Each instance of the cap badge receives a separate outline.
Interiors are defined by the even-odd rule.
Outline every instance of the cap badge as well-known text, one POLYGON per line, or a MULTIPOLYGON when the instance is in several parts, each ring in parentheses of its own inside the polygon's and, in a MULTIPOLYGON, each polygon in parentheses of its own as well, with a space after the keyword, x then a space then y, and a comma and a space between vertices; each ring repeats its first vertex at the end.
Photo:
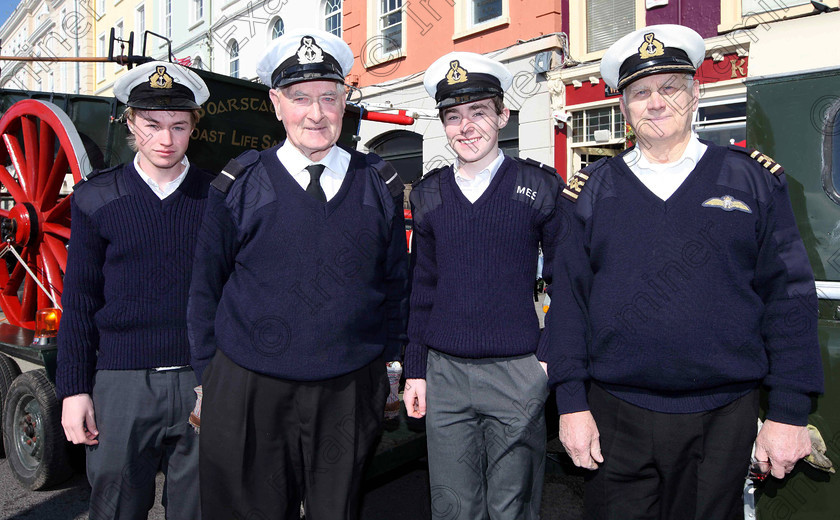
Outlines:
POLYGON ((468 75, 468 71, 461 67, 458 60, 454 60, 450 62, 450 69, 446 75, 447 83, 448 85, 452 85, 465 82, 468 80, 467 75, 468 75))
POLYGON ((164 89, 172 88, 173 78, 166 71, 166 66, 157 66, 155 72, 149 78, 149 83, 151 88, 164 89))
POLYGON ((297 51, 297 56, 299 64, 303 64, 322 63, 324 60, 323 51, 321 47, 319 47, 312 36, 303 36, 301 39, 301 44, 297 51))
POLYGON ((724 195, 721 197, 710 198, 701 205, 704 207, 711 207, 723 209, 725 211, 730 212, 736 210, 748 213, 752 213, 752 212, 748 205, 730 195, 724 195))
POLYGON ((644 35, 644 42, 639 48, 639 54, 641 59, 647 59, 658 56, 664 55, 664 45, 654 37, 654 33, 649 33, 644 35))

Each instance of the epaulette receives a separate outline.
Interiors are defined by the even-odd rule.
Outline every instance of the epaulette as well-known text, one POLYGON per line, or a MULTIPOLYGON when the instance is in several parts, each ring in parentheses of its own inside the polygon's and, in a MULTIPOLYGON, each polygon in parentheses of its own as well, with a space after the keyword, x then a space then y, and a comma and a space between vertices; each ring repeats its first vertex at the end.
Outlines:
POLYGON ((95 170, 88 174, 86 178, 80 181, 74 185, 73 189, 74 189, 86 181, 90 180, 102 174, 114 171, 122 167, 122 165, 117 165, 105 169, 95 170))
POLYGON ((516 160, 546 171, 554 175, 557 175, 557 170, 549 165, 536 161, 530 158, 513 158, 516 160))
POLYGON ((784 173, 784 168, 768 156, 753 148, 746 148, 735 145, 729 145, 728 148, 734 151, 745 154, 755 160, 772 174, 778 176, 784 173))
POLYGON ((379 175, 386 184, 392 197, 397 197, 404 193, 404 184, 395 169, 390 162, 386 161, 376 154, 369 154, 365 157, 368 163, 379 175))
POLYGON ((436 168, 426 173, 420 178, 412 182, 412 188, 416 187, 424 181, 438 174, 442 171, 449 167, 447 166, 441 166, 443 167, 436 168))
POLYGON ((211 186, 223 193, 227 194, 231 186, 236 179, 245 169, 259 160, 259 152, 253 149, 246 151, 236 158, 230 160, 227 164, 211 183, 211 186))
POLYGON ((602 158, 574 174, 568 181, 561 194, 565 198, 573 202, 576 202, 586 182, 590 178, 590 174, 601 167, 606 163, 606 158, 602 158))

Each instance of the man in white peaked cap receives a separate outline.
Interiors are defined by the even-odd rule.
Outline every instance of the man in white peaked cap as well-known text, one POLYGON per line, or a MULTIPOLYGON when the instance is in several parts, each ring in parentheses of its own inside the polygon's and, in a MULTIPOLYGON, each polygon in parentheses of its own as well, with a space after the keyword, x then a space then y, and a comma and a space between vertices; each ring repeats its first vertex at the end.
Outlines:
POLYGON ((200 468, 204 519, 259 518, 298 518, 301 499, 309 520, 357 519, 363 470, 381 430, 388 385, 385 363, 399 358, 405 334, 408 267, 403 218, 403 186, 393 168, 374 154, 363 154, 336 144, 340 135, 346 95, 344 80, 353 63, 352 51, 340 38, 320 30, 302 30, 283 34, 265 52, 258 62, 259 78, 271 88, 269 94, 287 139, 277 147, 244 153, 229 164, 212 184, 205 220, 200 235, 190 295, 189 319, 194 367, 203 385, 200 468))
MULTIPOLYGON (((454 52, 437 59, 425 73, 424 86, 435 100, 449 145, 456 155, 454 165, 432 170, 414 184, 410 197, 414 222, 414 262, 408 344, 405 356, 405 404, 410 417, 426 417, 426 424, 433 519, 468 520, 488 518, 532 520, 539 518, 545 459, 546 432, 543 406, 548 393, 546 373, 540 363, 542 338, 532 299, 539 248, 544 247, 550 266, 562 226, 560 215, 555 210, 563 184, 554 169, 530 160, 508 156, 498 147, 499 131, 508 123, 509 113, 503 102, 504 91, 511 85, 512 75, 502 63, 476 53, 454 52)), ((551 280, 550 268, 544 274, 551 280)))
POLYGON ((556 254, 553 304, 548 319, 551 336, 548 365, 560 415, 560 439, 575 465, 592 470, 585 483, 585 516, 594 519, 742 519, 742 492, 754 441, 757 472, 781 478, 811 449, 806 426, 812 396, 822 391, 823 378, 817 335, 817 303, 813 275, 793 215, 783 168, 758 151, 699 140, 690 126, 699 101, 699 82, 693 76, 705 57, 704 41, 694 30, 678 25, 655 25, 628 34, 610 47, 601 61, 601 72, 606 84, 621 91, 620 108, 636 136, 635 146, 613 158, 600 160, 574 175, 563 194, 571 230, 556 254), (759 386, 768 388, 768 407, 763 429, 757 434, 759 386))
POLYGON ((88 479, 91 486, 90 519, 145 519, 154 502, 156 474, 160 468, 166 478, 163 499, 168 518, 200 520, 198 473, 198 438, 187 421, 195 401, 196 378, 191 368, 186 319, 189 278, 197 235, 213 175, 190 164, 185 153, 198 118, 198 109, 210 96, 206 85, 195 72, 174 63, 156 61, 143 64, 123 73, 114 86, 115 96, 125 104, 130 146, 137 152, 132 162, 95 172, 75 186, 71 199, 71 234, 62 300, 63 314, 58 340, 56 391, 62 401, 62 423, 68 441, 86 445, 88 479))

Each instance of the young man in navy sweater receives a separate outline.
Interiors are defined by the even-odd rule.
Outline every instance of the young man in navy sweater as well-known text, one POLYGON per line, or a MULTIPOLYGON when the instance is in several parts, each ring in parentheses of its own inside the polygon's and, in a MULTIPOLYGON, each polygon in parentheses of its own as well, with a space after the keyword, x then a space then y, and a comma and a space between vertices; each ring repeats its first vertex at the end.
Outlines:
POLYGON ((259 518, 298 518, 301 500, 305 500, 306 518, 312 520, 357 519, 364 464, 381 430, 385 401, 389 388, 385 363, 399 358, 405 335, 408 266, 403 221, 403 187, 394 169, 378 157, 337 146, 345 107, 345 77, 354 63, 351 49, 338 37, 320 30, 302 30, 287 33, 274 41, 257 63, 261 80, 271 86, 270 97, 287 136, 281 145, 259 152, 247 152, 229 165, 211 186, 206 217, 200 233, 189 306, 193 364, 203 385, 201 424, 201 490, 204 519, 259 518))
POLYGON ((675 518, 728 519, 743 517, 741 494, 754 441, 756 459, 781 479, 811 450, 806 426, 812 396, 821 391, 823 377, 817 337, 817 303, 813 275, 794 219, 783 169, 758 152, 699 140, 691 131, 692 116, 698 105, 699 84, 692 76, 704 58, 704 42, 696 32, 683 26, 661 25, 634 31, 611 46, 600 63, 604 83, 623 92, 619 107, 636 134, 636 146, 614 158, 598 161, 573 177, 564 193, 572 229, 556 255, 553 305, 550 315, 551 345, 548 365, 560 415, 560 440, 576 465, 593 470, 586 483, 585 516, 595 519, 675 518), (767 417, 757 436, 759 385, 769 388, 767 417))
MULTIPOLYGON (((426 417, 433 518, 473 520, 487 518, 524 520, 538 519, 543 479, 546 435, 543 411, 548 392, 547 376, 536 355, 541 335, 532 297, 540 245, 545 250, 549 267, 563 223, 556 206, 563 183, 553 169, 507 156, 498 147, 499 130, 507 124, 510 111, 503 104, 503 92, 511 85, 511 74, 502 64, 478 54, 458 52, 441 57, 427 70, 423 85, 436 102, 447 139, 457 156, 455 165, 430 172, 415 184, 410 195, 414 221, 414 261, 409 327, 409 342, 405 355, 405 404, 410 417, 426 417)), ((543 275, 551 280, 550 267, 543 275)))
POLYGON ((125 73, 114 85, 115 96, 125 105, 131 146, 137 153, 133 162, 93 173, 75 187, 71 199, 71 235, 62 301, 63 316, 58 337, 57 395, 62 401, 62 424, 69 442, 87 445, 87 473, 91 488, 90 519, 145 519, 154 502, 156 473, 160 467, 167 477, 163 501, 169 518, 200 520, 198 477, 198 440, 187 420, 195 401, 196 377, 191 369, 186 320, 187 298, 196 237, 206 202, 212 174, 191 166, 185 154, 200 106, 210 95, 201 77, 187 69, 168 62, 149 62, 125 73))

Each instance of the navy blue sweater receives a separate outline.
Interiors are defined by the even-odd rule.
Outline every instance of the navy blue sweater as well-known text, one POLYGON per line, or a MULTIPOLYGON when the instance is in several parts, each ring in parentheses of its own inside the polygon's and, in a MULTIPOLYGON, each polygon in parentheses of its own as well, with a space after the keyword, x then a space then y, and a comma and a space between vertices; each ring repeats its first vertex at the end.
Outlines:
POLYGON ((55 387, 59 398, 92 391, 94 370, 140 369, 190 364, 186 322, 187 299, 196 238, 206 203, 211 174, 191 166, 185 179, 175 192, 161 200, 141 178, 132 163, 96 173, 75 187, 71 199, 71 234, 62 300, 63 314, 58 336, 58 364, 55 387))
POLYGON ((535 352, 541 339, 533 299, 538 249, 542 243, 546 259, 543 275, 549 281, 555 244, 568 225, 555 210, 563 181, 554 173, 512 158, 506 157, 487 189, 475 203, 470 203, 456 184, 451 166, 429 174, 414 186, 411 196, 414 231, 414 261, 409 326, 409 341, 405 355, 405 374, 407 378, 425 378, 426 361, 429 348, 459 357, 474 358, 515 356, 535 352))
POLYGON ((813 275, 794 220, 784 175, 774 175, 744 153, 706 143, 709 147, 686 181, 664 202, 646 188, 619 157, 601 161, 583 171, 588 177, 575 204, 568 201, 565 209, 571 216, 571 232, 558 249, 551 314, 550 384, 557 386, 556 398, 560 414, 588 409, 583 383, 594 380, 617 397, 638 406, 659 412, 686 413, 716 409, 757 387, 763 381, 769 388, 768 420, 804 425, 810 408, 810 394, 822 391, 822 373, 817 334, 817 303, 813 275))
POLYGON ((382 162, 378 157, 351 151, 351 162, 338 194, 323 204, 306 193, 277 159, 276 147, 260 152, 248 152, 239 158, 247 167, 226 194, 211 187, 206 215, 200 234, 189 304, 189 321, 193 366, 199 378, 218 348, 241 367, 278 378, 300 381, 324 380, 354 371, 384 355, 387 361, 397 359, 404 341, 407 306, 407 256, 401 193, 393 198, 372 164, 382 162))

